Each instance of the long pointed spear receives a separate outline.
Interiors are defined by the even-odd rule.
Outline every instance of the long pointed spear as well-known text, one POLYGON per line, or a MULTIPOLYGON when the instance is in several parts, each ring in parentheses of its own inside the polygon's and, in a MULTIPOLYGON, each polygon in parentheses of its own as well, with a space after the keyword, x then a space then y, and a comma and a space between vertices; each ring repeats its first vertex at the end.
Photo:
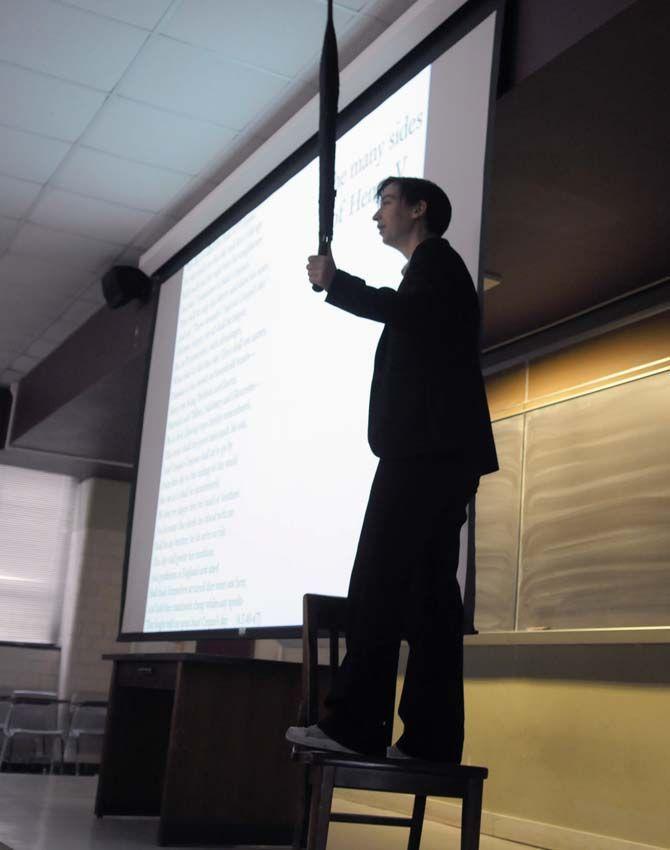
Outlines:
MULTIPOLYGON (((318 140, 319 144, 319 240, 318 255, 327 255, 332 241, 335 197, 335 163, 336 129, 339 93, 339 75, 337 43, 333 21, 332 0, 328 0, 328 13, 323 43, 320 67, 320 107, 318 140)), ((322 288, 313 284, 313 290, 319 292, 322 288)))

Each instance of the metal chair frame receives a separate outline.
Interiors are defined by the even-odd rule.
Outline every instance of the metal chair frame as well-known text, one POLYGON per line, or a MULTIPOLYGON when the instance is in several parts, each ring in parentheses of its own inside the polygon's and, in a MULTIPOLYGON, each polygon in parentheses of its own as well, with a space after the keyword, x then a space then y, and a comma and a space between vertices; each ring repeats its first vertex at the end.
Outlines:
MULTIPOLYGON (((5 762, 13 753, 13 746, 14 738, 18 736, 27 736, 41 742, 42 752, 46 756, 46 743, 48 739, 60 742, 60 772, 63 773, 64 763, 64 729, 58 724, 52 728, 15 727, 13 723, 17 708, 27 705, 40 706, 52 706, 57 707, 68 702, 56 698, 54 692, 15 690, 10 697, 10 708, 5 718, 3 729, 4 736, 0 750, 0 772, 5 762)), ((54 747, 52 746, 49 756, 49 772, 53 774, 54 758, 54 747)))
POLYGON ((75 775, 79 775, 80 761, 79 762, 80 750, 80 740, 84 737, 89 737, 104 738, 104 723, 102 729, 96 730, 77 726, 77 720, 81 713, 89 709, 107 709, 108 703, 106 699, 90 698, 77 698, 74 694, 70 703, 70 722, 66 741, 73 741, 75 752, 75 775))

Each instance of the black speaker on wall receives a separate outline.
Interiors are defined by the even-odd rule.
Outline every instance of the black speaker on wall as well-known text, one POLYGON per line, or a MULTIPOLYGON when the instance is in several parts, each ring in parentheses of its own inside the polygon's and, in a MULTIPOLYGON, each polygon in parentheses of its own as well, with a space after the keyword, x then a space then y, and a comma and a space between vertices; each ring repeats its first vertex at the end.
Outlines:
POLYGON ((119 308, 136 298, 145 301, 150 297, 152 283, 150 278, 143 272, 137 268, 130 266, 114 266, 102 277, 102 288, 104 297, 108 306, 113 309, 119 308))

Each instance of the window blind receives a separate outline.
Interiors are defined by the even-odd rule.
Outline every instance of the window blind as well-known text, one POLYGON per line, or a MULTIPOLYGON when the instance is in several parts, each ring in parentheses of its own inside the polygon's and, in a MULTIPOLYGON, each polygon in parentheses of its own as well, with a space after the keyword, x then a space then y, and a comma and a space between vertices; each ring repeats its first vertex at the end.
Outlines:
POLYGON ((77 482, 72 477, 0 465, 0 641, 52 644, 58 643, 63 593, 69 554, 77 482))

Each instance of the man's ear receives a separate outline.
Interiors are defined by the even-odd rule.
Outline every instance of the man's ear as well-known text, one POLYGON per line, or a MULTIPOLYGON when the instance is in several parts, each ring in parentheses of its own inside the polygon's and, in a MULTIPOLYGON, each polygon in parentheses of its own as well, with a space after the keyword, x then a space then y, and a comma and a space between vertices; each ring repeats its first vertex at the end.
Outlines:
POLYGON ((427 209, 427 204, 425 200, 421 200, 413 207, 412 212, 414 218, 420 218, 421 216, 425 216, 427 209))

